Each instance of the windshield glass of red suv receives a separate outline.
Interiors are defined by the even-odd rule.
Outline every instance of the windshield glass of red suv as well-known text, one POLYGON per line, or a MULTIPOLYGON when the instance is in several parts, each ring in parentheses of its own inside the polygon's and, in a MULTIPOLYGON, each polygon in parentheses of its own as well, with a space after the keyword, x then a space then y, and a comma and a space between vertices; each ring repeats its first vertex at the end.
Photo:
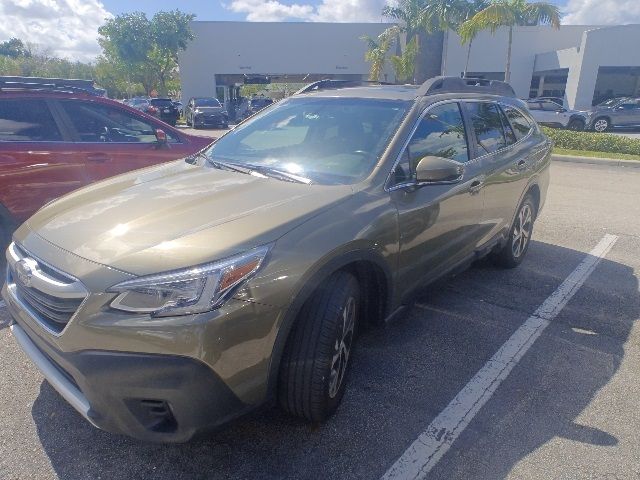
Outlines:
POLYGON ((365 178, 370 174, 405 114, 411 106, 411 102, 395 100, 350 98, 317 98, 294 98, 283 101, 233 130, 215 142, 206 153, 209 159, 216 162, 230 162, 247 166, 269 167, 310 179, 315 184, 352 184, 365 178))

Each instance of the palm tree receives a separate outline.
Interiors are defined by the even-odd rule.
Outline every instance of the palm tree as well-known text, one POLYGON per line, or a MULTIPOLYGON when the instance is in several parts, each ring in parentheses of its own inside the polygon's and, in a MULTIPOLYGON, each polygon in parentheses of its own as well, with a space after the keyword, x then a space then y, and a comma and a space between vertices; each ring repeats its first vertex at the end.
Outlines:
MULTIPOLYGON (((467 18, 466 18, 470 3, 466 0, 427 0, 427 1, 422 11, 423 21, 428 33, 432 34, 438 31, 446 32, 449 30, 458 30, 461 25, 467 18)), ((446 68, 446 55, 443 59, 442 71, 444 72, 446 68)))
MULTIPOLYGON (((463 24, 474 16, 479 12, 489 6, 488 0, 473 0, 465 3, 465 9, 463 13, 463 19, 456 29, 457 33, 460 34, 460 30, 463 24)), ((474 38, 475 37, 471 37, 468 42, 466 59, 463 74, 463 78, 467 76, 470 60, 471 50, 474 38)))
POLYGON ((462 24, 459 31, 463 44, 469 42, 481 31, 489 29, 493 35, 501 27, 508 27, 508 46, 505 73, 505 81, 510 82, 511 56, 514 26, 529 26, 545 24, 550 24, 553 28, 560 29, 560 20, 559 7, 547 2, 539 2, 529 3, 525 0, 493 0, 487 7, 479 11, 468 20, 462 24))
MULTIPOLYGON (((400 25, 395 27, 406 34, 406 43, 409 44, 415 39, 415 47, 419 58, 419 53, 424 42, 424 37, 427 27, 427 19, 424 12, 426 0, 399 0, 395 6, 385 6, 382 11, 382 15, 399 21, 400 25)), ((422 61, 417 61, 415 67, 413 80, 415 84, 416 78, 422 79, 425 68, 422 61)))
POLYGON ((376 39, 366 35, 359 37, 367 43, 367 50, 365 54, 365 60, 371 63, 369 79, 373 81, 380 81, 383 69, 387 59, 387 54, 399 33, 399 29, 397 26, 393 26, 382 32, 376 39))

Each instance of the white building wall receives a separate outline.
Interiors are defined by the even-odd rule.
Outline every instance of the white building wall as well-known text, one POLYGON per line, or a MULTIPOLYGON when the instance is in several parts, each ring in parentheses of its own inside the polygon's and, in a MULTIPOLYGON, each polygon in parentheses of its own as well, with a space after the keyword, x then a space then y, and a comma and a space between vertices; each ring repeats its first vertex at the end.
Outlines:
MULTIPOLYGON (((184 99, 194 96, 215 96, 214 74, 349 74, 368 75, 370 66, 365 60, 366 43, 359 38, 364 35, 375 37, 390 25, 383 23, 344 23, 248 22, 214 22, 196 21, 191 24, 195 39, 181 55, 179 61, 183 95, 184 99)), ((388 65, 385 71, 388 81, 394 81, 392 69, 388 65)))
POLYGON ((633 67, 640 66, 640 25, 626 25, 622 26, 595 28, 585 32, 582 39, 576 64, 570 67, 566 90, 566 98, 570 108, 590 108, 592 101, 600 66, 612 67, 633 67))
MULTIPOLYGON (((580 45, 583 33, 587 30, 595 28, 591 26, 562 26, 558 31, 547 26, 536 26, 534 27, 518 27, 514 29, 512 53, 511 78, 511 83, 518 96, 522 98, 528 98, 529 91, 536 55, 552 51, 571 48, 580 45)), ((493 36, 489 31, 481 32, 472 43, 469 72, 504 72, 505 68, 508 42, 508 29, 499 29, 493 36)), ((467 53, 467 45, 462 45, 459 37, 453 32, 449 32, 447 39, 445 67, 445 75, 459 76, 464 70, 467 53)))

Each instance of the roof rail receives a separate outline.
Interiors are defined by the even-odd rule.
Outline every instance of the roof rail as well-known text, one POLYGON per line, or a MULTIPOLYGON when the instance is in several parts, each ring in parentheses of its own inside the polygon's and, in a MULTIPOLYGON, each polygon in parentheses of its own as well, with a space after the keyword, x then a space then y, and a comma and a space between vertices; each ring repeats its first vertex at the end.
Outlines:
POLYGON ((508 83, 496 80, 489 80, 477 78, 464 78, 456 77, 438 76, 427 80, 418 88, 417 96, 422 96, 439 94, 444 93, 482 93, 503 96, 516 97, 514 90, 508 83))
POLYGON ((323 79, 309 84, 294 93, 294 95, 297 95, 314 91, 331 89, 335 89, 351 87, 356 87, 366 85, 394 85, 391 83, 367 80, 356 80, 334 79, 323 79))
POLYGON ((106 90, 95 87, 93 80, 32 77, 10 76, 0 76, 0 91, 5 90, 25 90, 48 91, 81 92, 97 96, 105 96, 106 90))

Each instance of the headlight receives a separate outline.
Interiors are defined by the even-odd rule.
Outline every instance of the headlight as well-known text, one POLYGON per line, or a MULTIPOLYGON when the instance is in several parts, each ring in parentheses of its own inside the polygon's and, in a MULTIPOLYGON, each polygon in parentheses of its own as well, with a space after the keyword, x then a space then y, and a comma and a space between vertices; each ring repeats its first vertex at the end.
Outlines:
POLYGON ((111 308, 134 313, 149 313, 157 317, 177 315, 184 315, 208 311, 220 306, 240 284, 245 282, 259 270, 269 250, 269 246, 263 246, 243 254, 232 257, 222 261, 181 270, 137 278, 120 283, 110 288, 108 292, 120 293, 110 304, 111 308))

